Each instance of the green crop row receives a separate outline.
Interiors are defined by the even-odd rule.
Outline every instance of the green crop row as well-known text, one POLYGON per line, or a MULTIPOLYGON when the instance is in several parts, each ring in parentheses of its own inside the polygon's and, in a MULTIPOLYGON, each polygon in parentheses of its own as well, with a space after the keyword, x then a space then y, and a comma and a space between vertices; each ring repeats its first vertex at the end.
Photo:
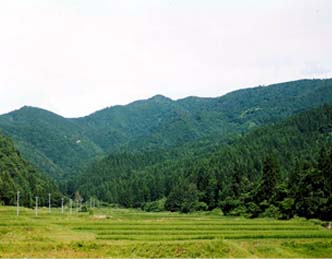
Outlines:
POLYGON ((164 241, 177 240, 181 241, 186 240, 193 240, 202 239, 206 240, 217 239, 309 239, 307 238, 314 239, 332 239, 332 234, 316 233, 270 233, 262 234, 244 233, 242 234, 238 234, 216 235, 207 234, 195 235, 185 235, 181 234, 175 235, 119 235, 97 236, 96 239, 103 240, 131 240, 154 241, 164 241))
POLYGON ((106 231, 110 230, 111 231, 155 231, 161 230, 162 231, 221 231, 225 230, 240 231, 249 230, 253 231, 278 230, 292 230, 296 231, 297 230, 301 231, 305 230, 309 231, 322 229, 322 227, 316 226, 285 226, 275 227, 277 226, 259 227, 250 227, 246 226, 240 227, 235 227, 205 226, 207 227, 199 226, 186 227, 182 226, 157 226, 159 227, 153 226, 118 226, 114 225, 112 226, 102 226, 104 227, 96 226, 97 227, 89 226, 73 227, 72 230, 87 231, 94 231, 92 232, 106 231))

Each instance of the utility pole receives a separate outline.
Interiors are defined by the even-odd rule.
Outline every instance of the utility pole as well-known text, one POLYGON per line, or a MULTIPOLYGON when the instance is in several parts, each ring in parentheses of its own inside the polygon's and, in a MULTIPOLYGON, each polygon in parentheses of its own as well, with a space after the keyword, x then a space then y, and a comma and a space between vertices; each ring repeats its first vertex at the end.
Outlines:
POLYGON ((49 206, 49 213, 51 213, 51 193, 48 193, 49 200, 48 198, 49 206))
POLYGON ((37 218, 38 214, 38 196, 36 196, 35 199, 36 199, 35 204, 35 215, 37 218))
POLYGON ((72 209, 73 201, 74 200, 70 199, 70 214, 72 214, 72 209))
POLYGON ((62 196, 61 203, 61 211, 63 215, 64 212, 64 199, 62 196))
POLYGON ((20 197, 20 193, 21 192, 17 191, 17 217, 19 214, 19 203, 20 197))

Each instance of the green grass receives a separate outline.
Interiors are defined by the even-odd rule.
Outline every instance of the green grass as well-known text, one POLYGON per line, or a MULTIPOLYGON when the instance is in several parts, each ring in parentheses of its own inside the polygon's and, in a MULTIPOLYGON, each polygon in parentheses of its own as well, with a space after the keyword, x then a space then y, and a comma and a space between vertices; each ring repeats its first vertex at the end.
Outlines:
POLYGON ((51 215, 46 208, 41 209, 38 217, 34 217, 34 211, 29 209, 21 209, 21 214, 17 217, 14 207, 0 207, 0 258, 29 257, 65 258, 90 257, 184 257, 246 257, 250 258, 261 257, 291 257, 295 258, 306 257, 332 257, 332 232, 313 222, 302 219, 295 219, 287 221, 281 221, 270 219, 248 219, 236 217, 225 217, 211 213, 204 213, 182 214, 165 212, 159 213, 147 213, 136 210, 122 209, 96 209, 93 216, 86 213, 74 213, 70 216, 67 210, 62 216, 59 209, 53 209, 51 215), (105 215, 107 218, 98 218, 97 215, 105 215))

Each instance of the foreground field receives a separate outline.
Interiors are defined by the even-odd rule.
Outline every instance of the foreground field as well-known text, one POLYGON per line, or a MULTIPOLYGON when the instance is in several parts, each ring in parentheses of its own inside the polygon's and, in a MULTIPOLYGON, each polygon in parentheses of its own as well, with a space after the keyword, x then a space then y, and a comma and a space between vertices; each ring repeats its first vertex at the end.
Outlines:
POLYGON ((299 219, 288 221, 280 221, 268 219, 248 219, 223 217, 217 214, 198 213, 186 215, 171 213, 147 213, 135 210, 115 209, 96 209, 93 216, 86 213, 61 214, 59 209, 53 209, 51 215, 46 208, 41 210, 38 217, 34 216, 33 210, 22 208, 20 216, 16 216, 15 207, 0 207, 0 257, 46 257, 50 258, 97 257, 249 257, 332 257, 332 231, 324 228, 315 222, 299 219))

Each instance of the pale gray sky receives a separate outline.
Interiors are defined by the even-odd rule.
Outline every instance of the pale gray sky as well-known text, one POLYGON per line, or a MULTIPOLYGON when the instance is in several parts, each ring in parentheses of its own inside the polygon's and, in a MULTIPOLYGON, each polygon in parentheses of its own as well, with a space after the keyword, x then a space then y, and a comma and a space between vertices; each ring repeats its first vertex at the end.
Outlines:
POLYGON ((94 111, 111 105, 122 104, 160 94, 176 99, 191 95, 202 96, 219 96, 236 89, 304 78, 327 78, 332 76, 332 0, 160 0, 0 0, 0 113, 5 113, 25 105, 38 106, 68 117, 87 115, 94 111))

